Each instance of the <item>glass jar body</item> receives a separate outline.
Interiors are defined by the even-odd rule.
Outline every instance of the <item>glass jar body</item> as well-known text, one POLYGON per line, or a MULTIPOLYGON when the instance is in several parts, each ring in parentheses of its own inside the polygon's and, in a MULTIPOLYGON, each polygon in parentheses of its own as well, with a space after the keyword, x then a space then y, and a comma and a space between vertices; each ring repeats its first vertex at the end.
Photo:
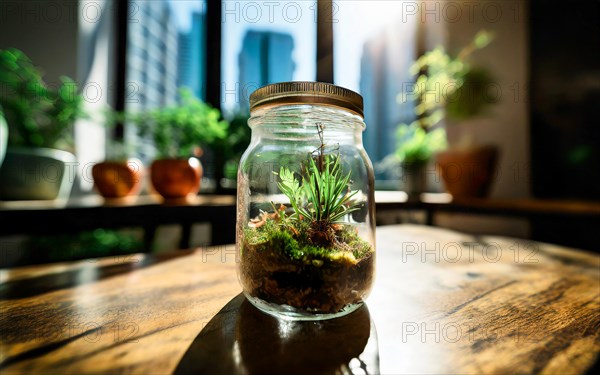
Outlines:
POLYGON ((241 159, 238 174, 238 188, 236 245, 239 256, 238 277, 248 300, 263 311, 281 318, 304 320, 326 319, 347 314, 360 306, 370 291, 374 275, 375 252, 374 179, 372 165, 362 145, 362 133, 365 127, 361 117, 341 108, 312 104, 295 104, 260 108, 252 112, 249 124, 252 129, 252 141, 241 159))

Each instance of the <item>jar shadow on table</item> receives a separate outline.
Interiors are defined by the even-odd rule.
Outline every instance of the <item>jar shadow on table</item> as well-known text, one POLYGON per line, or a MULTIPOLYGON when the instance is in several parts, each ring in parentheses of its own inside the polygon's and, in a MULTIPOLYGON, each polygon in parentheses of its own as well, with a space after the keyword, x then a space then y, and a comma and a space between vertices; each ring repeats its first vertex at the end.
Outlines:
POLYGON ((336 319, 320 321, 296 321, 280 320, 259 311, 247 301, 243 295, 239 294, 226 305, 211 321, 207 323, 188 349, 175 370, 175 374, 203 373, 254 374, 305 374, 309 373, 330 374, 346 373, 355 374, 379 374, 379 354, 376 330, 366 304, 350 314, 336 319))

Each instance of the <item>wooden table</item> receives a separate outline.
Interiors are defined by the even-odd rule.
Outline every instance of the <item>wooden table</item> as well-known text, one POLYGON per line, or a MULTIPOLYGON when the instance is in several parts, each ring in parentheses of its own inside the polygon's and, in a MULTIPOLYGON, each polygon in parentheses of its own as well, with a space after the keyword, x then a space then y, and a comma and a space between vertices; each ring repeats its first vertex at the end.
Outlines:
POLYGON ((377 282, 366 307, 344 318, 318 323, 284 323, 257 312, 241 297, 235 271, 235 249, 233 245, 156 256, 146 255, 0 270, 0 370, 4 373, 185 373, 197 370, 203 373, 267 370, 273 372, 285 366, 287 373, 308 373, 317 365, 359 367, 386 374, 411 373, 583 373, 595 363, 600 347, 600 256, 550 245, 496 237, 476 237, 431 227, 402 225, 377 228, 377 282))

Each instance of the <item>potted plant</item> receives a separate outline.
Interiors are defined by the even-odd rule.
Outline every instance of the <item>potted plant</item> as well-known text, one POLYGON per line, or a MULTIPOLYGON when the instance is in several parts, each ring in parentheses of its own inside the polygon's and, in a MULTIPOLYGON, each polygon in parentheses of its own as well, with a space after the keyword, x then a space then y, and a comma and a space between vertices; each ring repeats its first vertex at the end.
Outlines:
MULTIPOLYGON (((131 142, 127 142, 125 138, 116 139, 110 138, 107 142, 106 157, 104 161, 95 164, 92 168, 92 175, 94 182, 94 187, 101 196, 106 199, 119 199, 130 196, 134 196, 138 194, 141 188, 144 172, 144 166, 140 160, 129 156, 136 151, 134 146, 131 142)), ((114 130, 115 126, 125 120, 123 115, 111 109, 104 112, 104 123, 110 131, 114 130)))
POLYGON ((241 258, 240 278, 248 294, 265 301, 304 310, 322 313, 337 313, 346 305, 358 302, 365 290, 369 290, 372 280, 374 261, 374 247, 360 237, 356 227, 340 220, 348 214, 361 209, 361 205, 353 199, 357 192, 348 190, 353 173, 343 173, 339 154, 325 154, 322 147, 317 155, 311 154, 300 166, 301 173, 296 173, 285 167, 281 167, 278 173, 278 188, 289 200, 292 208, 286 209, 285 205, 272 203, 272 212, 263 212, 245 225, 243 240, 240 246, 241 258))
POLYGON ((202 152, 201 146, 209 144, 226 136, 228 124, 221 119, 220 111, 210 106, 194 96, 188 89, 180 89, 181 104, 156 109, 141 113, 125 114, 125 120, 137 124, 140 137, 152 139, 157 152, 157 158, 150 167, 150 176, 153 187, 160 195, 167 199, 183 198, 191 194, 195 194, 199 191, 202 174, 202 167, 197 157, 201 156, 202 152))
POLYGON ((496 159, 497 151, 494 146, 472 146, 469 138, 465 137, 455 149, 447 150, 446 132, 441 120, 455 122, 480 115, 495 99, 487 92, 492 87, 493 81, 489 72, 485 69, 472 67, 466 60, 472 53, 488 45, 493 39, 493 34, 482 30, 475 36, 474 40, 454 57, 445 52, 443 47, 439 46, 421 56, 410 68, 412 74, 417 76, 413 92, 402 92, 397 99, 402 104, 412 98, 415 102, 414 111, 416 120, 409 124, 404 123, 399 125, 396 135, 398 145, 395 153, 387 157, 378 165, 379 169, 388 170, 400 163, 403 171, 402 177, 409 200, 418 200, 420 193, 425 190, 425 167, 435 155, 446 187, 454 197, 465 196, 484 195, 490 185, 496 159), (467 167, 472 168, 467 174, 467 167), (457 171, 460 178, 456 178, 457 171))
POLYGON ((446 134, 443 128, 429 129, 424 128, 418 122, 414 122, 409 125, 402 124, 398 127, 396 135, 398 142, 398 147, 394 155, 401 164, 403 173, 402 178, 404 185, 404 189, 408 196, 408 200, 419 200, 420 194, 426 189, 425 170, 427 164, 433 155, 447 147, 446 134))
POLYGON ((73 184, 73 175, 67 172, 67 167, 74 164, 76 160, 73 154, 64 150, 73 150, 73 125, 75 120, 83 114, 82 106, 83 100, 74 81, 67 77, 61 77, 61 84, 56 88, 51 88, 43 81, 41 72, 24 53, 16 49, 0 50, 0 105, 3 109, 8 125, 8 149, 0 173, 0 200, 26 200, 68 198, 73 184))
MULTIPOLYGON (((493 35, 485 30, 477 33, 472 42, 466 46, 455 56, 449 55, 443 47, 439 46, 420 57, 411 68, 412 73, 418 75, 414 94, 417 100, 415 111, 417 118, 416 125, 427 132, 445 131, 439 125, 442 119, 447 119, 449 124, 484 114, 486 109, 497 100, 490 92, 493 87, 493 78, 487 69, 474 67, 468 61, 470 56, 476 51, 487 46, 493 39, 493 35), (434 91, 438 95, 430 95, 434 91)), ((437 159, 446 188, 454 197, 485 196, 490 187, 497 157, 497 148, 491 145, 474 146, 467 135, 449 150, 437 153, 437 159)))
POLYGON ((108 147, 106 160, 95 164, 92 168, 92 174, 95 188, 102 197, 109 199, 117 199, 136 195, 139 193, 144 172, 144 168, 142 163, 139 159, 128 157, 130 153, 124 140, 110 142, 108 147))

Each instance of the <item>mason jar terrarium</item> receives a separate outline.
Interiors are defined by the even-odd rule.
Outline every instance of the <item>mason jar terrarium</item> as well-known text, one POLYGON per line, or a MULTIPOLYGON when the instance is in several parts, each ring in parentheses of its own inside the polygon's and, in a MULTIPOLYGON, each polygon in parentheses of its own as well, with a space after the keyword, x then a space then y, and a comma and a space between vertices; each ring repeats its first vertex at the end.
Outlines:
POLYGON ((250 97, 251 116, 248 122, 252 130, 251 143, 241 159, 238 175, 237 227, 238 277, 248 300, 260 310, 284 319, 303 320, 327 319, 347 314, 360 307, 370 291, 374 276, 375 256, 374 181, 372 165, 362 145, 362 134, 365 128, 362 97, 355 92, 329 84, 313 82, 290 82, 269 85, 256 90, 250 97))

